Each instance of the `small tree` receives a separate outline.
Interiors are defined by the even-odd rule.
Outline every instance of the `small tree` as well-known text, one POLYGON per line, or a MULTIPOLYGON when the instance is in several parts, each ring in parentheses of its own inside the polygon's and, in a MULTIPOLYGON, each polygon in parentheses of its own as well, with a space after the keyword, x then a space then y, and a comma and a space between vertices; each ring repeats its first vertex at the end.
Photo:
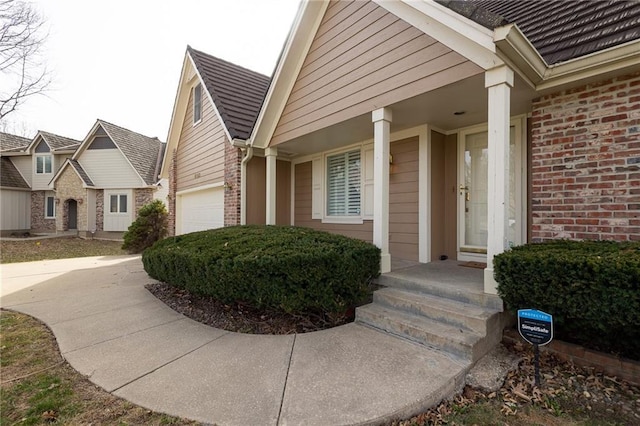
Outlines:
POLYGON ((130 253, 139 253, 151 246, 157 241, 165 237, 167 233, 168 223, 168 213, 164 204, 161 200, 154 200, 141 208, 138 214, 138 218, 130 225, 127 231, 124 235, 124 243, 121 249, 126 250, 130 253))

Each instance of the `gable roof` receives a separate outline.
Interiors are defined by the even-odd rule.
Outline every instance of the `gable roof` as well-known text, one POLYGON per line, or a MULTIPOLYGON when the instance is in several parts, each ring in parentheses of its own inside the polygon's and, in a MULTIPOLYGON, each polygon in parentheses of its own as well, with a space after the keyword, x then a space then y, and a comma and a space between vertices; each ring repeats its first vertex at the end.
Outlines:
POLYGON ((82 167, 77 161, 78 160, 68 159, 68 163, 73 167, 79 176, 87 186, 94 186, 93 182, 91 180, 85 171, 82 167))
POLYGON ((58 135, 48 132, 43 131, 39 131, 34 140, 34 142, 38 135, 42 137, 49 146, 51 151, 70 150, 74 151, 80 146, 81 142, 77 140, 58 135))
POLYGON ((30 187, 19 172, 13 163, 9 158, 5 157, 0 157, 0 187, 14 188, 19 189, 25 189, 29 190, 30 187))
POLYGON ((549 65, 555 64, 607 49, 631 41, 640 39, 640 2, 623 0, 596 0, 592 1, 576 0, 557 0, 535 1, 509 0, 437 0, 437 2, 487 28, 492 29, 512 23, 516 24, 539 53, 549 65))
POLYGON ((27 148, 31 144, 31 139, 7 133, 0 132, 0 152, 21 151, 27 148))
MULTIPOLYGON (((165 144, 156 137, 151 138, 100 119, 98 119, 92 130, 82 144, 88 143, 100 125, 129 162, 144 182, 148 185, 154 185, 158 181, 157 177, 159 172, 158 160, 164 153, 164 148, 165 144)), ((80 149, 72 159, 76 160, 80 149)))
POLYGON ((236 138, 245 140, 249 138, 268 89, 271 79, 264 75, 228 62, 187 46, 187 51, 190 56, 228 131, 232 140, 236 138))

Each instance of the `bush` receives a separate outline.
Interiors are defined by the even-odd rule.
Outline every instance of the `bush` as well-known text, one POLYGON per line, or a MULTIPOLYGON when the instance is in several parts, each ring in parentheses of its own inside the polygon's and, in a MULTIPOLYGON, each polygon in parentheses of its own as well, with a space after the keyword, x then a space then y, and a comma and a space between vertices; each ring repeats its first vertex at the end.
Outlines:
POLYGON ((138 213, 138 217, 129 227, 124 236, 124 242, 122 248, 130 253, 139 253, 146 249, 167 235, 168 217, 167 211, 163 202, 159 200, 155 200, 143 206, 138 213))
POLYGON ((258 308, 267 308, 292 313, 342 313, 360 302, 369 292, 370 281, 379 274, 380 252, 374 245, 342 236, 305 228, 272 226, 236 226, 187 234, 163 240, 144 252, 142 259, 146 271, 151 277, 197 294, 212 296, 225 303, 242 302, 258 308))
POLYGON ((520 246, 494 257, 495 278, 498 283, 498 293, 510 309, 534 308, 553 314, 556 337, 599 350, 616 353, 639 360, 640 348, 640 243, 621 243, 601 241, 563 241, 520 246))

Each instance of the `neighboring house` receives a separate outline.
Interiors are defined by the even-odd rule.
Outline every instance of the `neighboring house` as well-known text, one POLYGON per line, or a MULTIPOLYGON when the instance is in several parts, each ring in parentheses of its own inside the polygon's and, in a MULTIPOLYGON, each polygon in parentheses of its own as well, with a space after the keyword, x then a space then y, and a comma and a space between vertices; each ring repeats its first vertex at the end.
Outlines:
POLYGON ((67 159, 50 181, 55 194, 55 226, 57 231, 77 230, 81 237, 120 237, 133 221, 141 207, 158 197, 159 187, 158 176, 164 154, 165 144, 155 138, 151 138, 115 125, 98 119, 71 158, 67 159))
POLYGON ((27 139, 4 133, 0 135, 2 141, 0 155, 3 159, 3 168, 11 170, 13 166, 26 185, 18 191, 14 188, 10 191, 3 183, 2 210, 2 226, 1 231, 5 233, 36 232, 55 232, 55 195, 49 184, 55 173, 80 145, 79 141, 40 130, 33 139, 27 139))
MULTIPOLYGON (((167 140, 167 154, 164 161, 162 177, 170 180, 169 188, 170 232, 178 234, 238 224, 246 221, 241 218, 241 211, 245 211, 247 223, 264 223, 265 183, 264 177, 265 159, 262 152, 255 151, 251 156, 243 156, 246 141, 249 137, 270 82, 268 77, 187 47, 185 55, 167 140), (241 196, 243 184, 247 186, 247 208, 241 209, 241 196), (247 173, 246 179, 241 179, 241 170, 247 173), (240 162, 244 158, 248 168, 240 162)), ((288 192, 288 162, 283 161, 281 169, 285 173, 280 181, 286 184, 282 193, 288 192)), ((289 223, 288 207, 284 207, 286 200, 282 200, 280 223, 289 223)))
POLYGON ((442 258, 486 262, 484 292, 496 293, 491 259, 512 245, 557 238, 640 240, 640 3, 634 1, 548 2, 494 1, 413 1, 307 1, 300 9, 247 147, 251 150, 264 150, 266 161, 266 223, 273 225, 281 196, 279 157, 289 160, 291 190, 283 196, 291 205, 289 223, 337 232, 374 242, 382 251, 382 273, 391 269, 391 258, 428 263, 442 258))
POLYGON ((135 218, 140 207, 155 198, 167 202, 168 181, 157 181, 166 145, 155 138, 150 138, 101 120, 97 121, 83 142, 41 131, 32 140, 0 132, 0 147, 1 173, 0 182, 2 234, 47 233, 76 230, 81 237, 121 237, 135 218))

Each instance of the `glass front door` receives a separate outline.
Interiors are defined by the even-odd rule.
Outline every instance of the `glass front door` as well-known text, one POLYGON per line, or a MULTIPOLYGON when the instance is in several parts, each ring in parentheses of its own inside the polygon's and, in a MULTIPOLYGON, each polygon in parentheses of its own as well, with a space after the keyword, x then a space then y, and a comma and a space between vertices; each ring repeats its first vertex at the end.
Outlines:
MULTIPOLYGON (((457 190, 458 194, 459 223, 458 228, 458 260, 486 261, 486 252, 488 232, 488 206, 487 202, 488 190, 488 135, 486 128, 461 132, 459 136, 459 173, 457 190)), ((509 186, 510 190, 508 218, 509 222, 508 237, 510 244, 520 244, 522 240, 521 219, 523 210, 521 206, 522 200, 522 170, 520 134, 520 124, 516 123, 510 127, 510 169, 509 186)))

